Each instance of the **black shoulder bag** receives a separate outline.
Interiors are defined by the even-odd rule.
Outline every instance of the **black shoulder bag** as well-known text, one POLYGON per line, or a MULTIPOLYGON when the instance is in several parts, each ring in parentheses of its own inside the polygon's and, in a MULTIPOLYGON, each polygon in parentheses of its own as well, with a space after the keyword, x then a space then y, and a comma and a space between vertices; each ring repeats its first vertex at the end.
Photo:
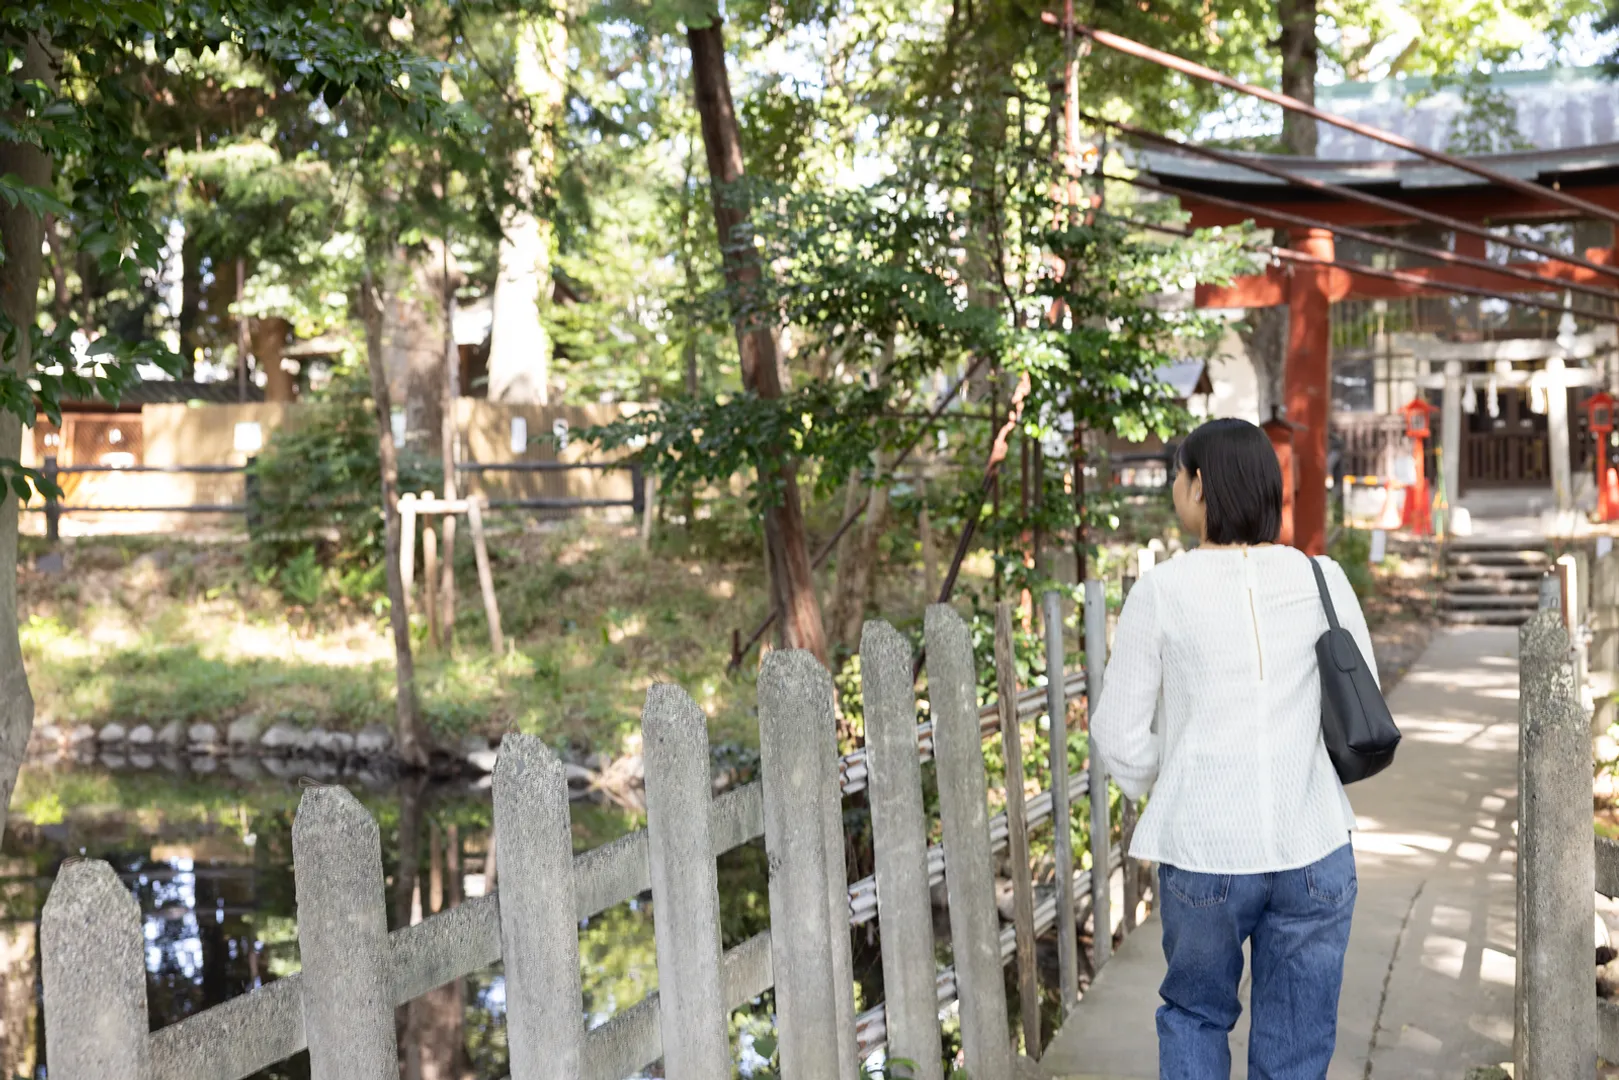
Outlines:
POLYGON ((1329 756, 1342 783, 1346 785, 1371 777, 1392 763, 1401 736, 1378 686, 1351 633, 1340 626, 1321 567, 1315 558, 1309 557, 1330 628, 1317 639, 1316 648, 1321 681, 1322 733, 1329 756))

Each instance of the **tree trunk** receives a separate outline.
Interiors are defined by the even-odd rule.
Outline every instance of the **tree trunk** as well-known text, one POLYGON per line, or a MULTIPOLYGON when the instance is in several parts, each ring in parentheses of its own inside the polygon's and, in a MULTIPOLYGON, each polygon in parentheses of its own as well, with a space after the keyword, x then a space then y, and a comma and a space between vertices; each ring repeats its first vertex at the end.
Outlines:
POLYGON ((889 503, 889 490, 882 473, 885 466, 884 455, 878 454, 878 475, 867 496, 867 509, 860 525, 858 540, 853 546, 848 562, 839 564, 838 581, 841 603, 835 628, 839 640, 853 648, 858 647, 867 608, 873 598, 876 580, 874 573, 880 539, 887 522, 889 503))
POLYGON ((238 257, 235 262, 235 303, 233 313, 237 342, 237 377, 239 402, 248 402, 250 375, 249 369, 250 341, 248 317, 244 314, 246 270, 245 259, 238 257))
MULTIPOLYGON (((717 236, 721 245, 727 281, 739 294, 736 328, 745 388, 766 400, 783 396, 776 340, 769 325, 750 313, 762 272, 755 252, 734 242, 747 220, 747 209, 735 203, 732 187, 745 176, 740 134, 726 70, 722 25, 716 16, 710 26, 688 28, 695 96, 709 170, 717 236)), ((782 465, 782 498, 766 511, 765 532, 774 552, 785 609, 783 622, 788 646, 810 651, 824 664, 829 664, 826 637, 813 579, 795 471, 790 463, 782 465)))
MULTIPOLYGON (((402 929, 415 924, 420 886, 420 838, 425 788, 425 776, 405 777, 398 786, 399 808, 396 839, 398 859, 393 885, 394 929, 402 929)), ((416 1036, 417 1012, 414 1001, 396 1009, 396 1026, 397 1042, 401 1052, 401 1080, 422 1080, 419 1048, 416 1036)))
POLYGON ((265 375, 265 401, 270 402, 291 403, 295 397, 295 378, 282 367, 282 353, 292 325, 285 318, 270 316, 253 320, 251 329, 253 354, 259 368, 265 375))
POLYGON ((401 252, 396 257, 408 259, 411 286, 407 291, 389 294, 384 321, 384 369, 391 385, 402 388, 404 395, 405 421, 405 449, 423 457, 435 456, 440 452, 443 424, 443 368, 446 313, 443 308, 444 289, 440 268, 442 253, 436 251, 408 256, 401 252))
MULTIPOLYGON (((859 529, 846 532, 838 550, 837 590, 834 598, 832 621, 835 640, 853 650, 858 648, 866 610, 872 600, 874 588, 873 572, 881 533, 886 524, 889 499, 888 462, 880 449, 874 456, 872 483, 864 498, 866 509, 859 529)), ((872 376, 875 385, 881 385, 894 359, 895 335, 889 332, 872 376)), ((855 510, 860 500, 858 474, 851 474, 844 519, 855 510)))
MULTIPOLYGON (((201 342, 200 329, 203 286, 201 265, 203 253, 197 229, 187 226, 182 247, 182 299, 179 321, 180 353, 183 361, 181 377, 187 379, 195 378, 195 361, 201 342)), ((59 248, 53 243, 53 255, 59 248)))
POLYGON ((51 256, 50 269, 53 283, 52 310, 58 322, 71 316, 71 299, 68 289, 66 273, 66 255, 54 215, 46 214, 43 220, 44 237, 51 256))
MULTIPOLYGON (((455 467, 455 402, 459 392, 460 357, 454 334, 455 300, 458 281, 453 272, 449 258, 449 247, 447 239, 443 256, 443 269, 445 321, 441 445, 441 457, 443 476, 443 496, 447 501, 457 498, 458 485, 455 467)), ((450 514, 443 517, 442 540, 443 568, 439 615, 443 647, 448 650, 452 647, 455 610, 454 558, 457 515, 450 514)), ((433 583, 425 582, 426 587, 431 588, 433 583)))
POLYGON ((35 1077, 38 1058, 36 1046, 39 1023, 39 1002, 37 991, 39 968, 37 926, 33 921, 21 919, 0 924, 0 1022, 0 1075, 15 1077, 35 1077))
POLYGON ((921 504, 918 521, 918 537, 921 550, 923 567, 923 590, 925 603, 933 603, 938 594, 939 582, 936 548, 932 530, 929 503, 930 493, 925 465, 919 490, 921 504))
MULTIPOLYGON (((1281 28, 1279 43, 1282 61, 1281 93, 1314 105, 1318 57, 1316 30, 1317 0, 1278 0, 1277 12, 1281 28)), ((1318 137, 1317 121, 1289 110, 1284 110, 1282 138, 1287 152, 1302 156, 1313 157, 1317 155, 1318 137)))
MULTIPOLYGON (((34 707, 20 648, 16 586, 18 559, 18 499, 8 489, 0 493, 0 806, 8 806, 32 728, 34 707)), ((22 205, 8 206, 0 201, 0 248, 5 258, 0 264, 0 310, 18 331, 12 341, 13 354, 2 359, 25 376, 33 370, 29 330, 36 322, 38 289, 42 266, 42 221, 22 205)), ((53 164, 47 155, 30 145, 0 140, 0 175, 15 174, 23 183, 49 188, 53 164)), ((30 37, 23 45, 21 65, 9 75, 17 81, 40 80, 54 87, 52 60, 44 42, 30 37)), ((15 415, 0 412, 0 460, 20 461, 23 426, 15 415)))
MULTIPOLYGON (((463 979, 455 979, 410 1002, 410 1028, 415 1051, 411 1059, 417 1067, 420 1080, 461 1080, 466 1064, 464 1029, 465 999, 463 979)), ((447 905, 452 908, 459 903, 458 862, 452 859, 441 860, 446 848, 439 830, 432 826, 429 831, 431 881, 428 906, 435 915, 447 905), (446 861, 451 875, 447 882, 444 873, 446 861)), ((450 843, 455 843, 455 826, 449 828, 450 843)))
MULTIPOLYGON (((695 298, 699 292, 699 284, 693 258, 691 235, 693 220, 693 200, 691 196, 693 164, 692 154, 688 152, 682 190, 682 232, 679 250, 687 298, 695 298)), ((698 348, 698 324, 694 315, 688 312, 685 316, 686 338, 683 349, 685 392, 693 402, 699 397, 701 389, 698 348)), ((696 516, 696 484, 687 483, 683 496, 685 521, 688 531, 694 527, 696 516)))
POLYGON ((1245 325, 1239 325, 1238 333, 1255 373, 1258 414, 1257 422, 1263 423, 1271 417, 1273 406, 1284 405, 1283 383, 1290 309, 1285 305, 1248 309, 1245 325))
POLYGON ((400 562, 401 528, 398 507, 398 473, 397 454, 393 435, 391 402, 383 359, 383 300, 368 270, 360 289, 360 309, 366 335, 367 357, 378 427, 382 506, 385 522, 385 569, 390 605, 390 620, 396 652, 396 740, 400 759, 410 765, 424 768, 428 760, 429 738, 422 721, 416 694, 407 607, 400 562))
POLYGON ((552 282, 551 253, 552 223, 539 217, 532 204, 540 198, 555 168, 554 130, 563 104, 565 88, 566 25, 560 17, 543 15, 525 21, 516 35, 516 90, 529 104, 532 126, 530 144, 518 151, 513 162, 520 204, 506 223, 498 253, 498 272, 492 300, 493 309, 487 397, 493 401, 547 404, 553 345, 541 320, 552 282))
MULTIPOLYGON (((849 529, 839 540, 835 551, 836 585, 830 606, 829 616, 834 643, 858 648, 858 633, 852 641, 842 633, 848 620, 846 613, 850 603, 849 590, 854 564, 857 560, 856 550, 860 545, 859 530, 849 529)), ((848 519, 870 495, 865 489, 858 471, 851 471, 845 486, 845 500, 841 518, 848 519)))

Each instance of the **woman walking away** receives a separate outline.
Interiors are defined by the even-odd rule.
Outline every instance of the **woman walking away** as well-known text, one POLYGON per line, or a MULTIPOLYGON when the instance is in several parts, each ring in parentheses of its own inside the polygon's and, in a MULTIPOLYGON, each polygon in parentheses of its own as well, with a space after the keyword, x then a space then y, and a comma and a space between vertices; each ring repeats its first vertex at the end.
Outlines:
MULTIPOLYGON (((1228 1037, 1238 1018, 1244 942, 1252 940, 1251 1024, 1248 1076, 1253 1080, 1322 1080, 1334 1051, 1338 1000, 1357 884, 1350 834, 1355 818, 1322 738, 1321 685, 1314 644, 1328 626, 1311 561, 1295 548, 1278 545, 1282 500, 1281 475, 1273 448, 1260 429, 1242 420, 1220 419, 1200 425, 1179 448, 1173 494, 1177 517, 1200 545, 1142 578, 1123 607, 1091 730, 1095 749, 1126 796, 1153 795, 1134 834, 1131 855, 1160 864, 1160 909, 1167 969, 1156 1019, 1162 1080, 1229 1080, 1231 1060, 1228 1037)), ((1320 562, 1338 615, 1367 659, 1373 655, 1363 614, 1342 569, 1325 557, 1320 562)))

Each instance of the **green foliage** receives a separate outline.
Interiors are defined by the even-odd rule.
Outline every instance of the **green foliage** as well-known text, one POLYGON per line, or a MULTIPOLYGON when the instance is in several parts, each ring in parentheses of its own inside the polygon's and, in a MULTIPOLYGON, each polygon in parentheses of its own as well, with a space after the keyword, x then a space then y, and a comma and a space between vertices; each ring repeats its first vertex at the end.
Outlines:
POLYGON ((1361 529, 1341 528, 1334 533, 1328 554, 1340 564, 1355 592, 1357 599, 1364 603, 1375 591, 1376 583, 1370 565, 1370 532, 1361 529))
POLYGON ((867 459, 891 424, 882 416, 882 394, 862 387, 816 382, 780 399, 767 400, 750 393, 706 399, 676 399, 619 421, 586 429, 580 436, 605 450, 638 449, 651 459, 664 486, 675 488, 725 482, 735 474, 757 470, 759 479, 752 489, 751 504, 755 509, 781 501, 783 452, 820 463, 819 485, 827 491, 867 459))
MULTIPOLYGON (((328 586, 352 598, 374 595, 382 589, 384 527, 381 506, 381 476, 374 411, 355 378, 342 378, 320 407, 309 409, 300 423, 277 430, 250 470, 256 486, 253 561, 288 598, 306 606, 314 605, 328 586)), ((400 491, 440 490, 443 474, 438 462, 400 451, 400 491)))
POLYGON ((1603 12, 1603 0, 1512 0, 1498 4, 1478 4, 1465 0, 1328 0, 1320 7, 1322 50, 1327 67, 1339 69, 1348 79, 1392 78, 1400 75, 1454 77, 1485 65, 1499 67, 1522 57, 1526 48, 1541 44, 1555 46, 1576 32, 1581 21, 1603 12))
MULTIPOLYGON (((161 154, 152 154, 152 97, 155 84, 182 90, 206 83, 214 55, 224 53, 264 74, 272 100, 278 87, 288 100, 317 100, 330 110, 352 92, 379 114, 426 130, 453 123, 456 110, 439 95, 441 65, 404 51, 374 32, 401 4, 376 0, 348 0, 322 5, 291 5, 255 0, 207 0, 163 5, 137 0, 68 4, 35 0, 0 8, 5 34, 0 40, 0 142, 32 148, 50 161, 54 191, 24 185, 12 174, 0 186, 0 198, 38 214, 55 213, 68 226, 87 273, 118 280, 131 294, 140 294, 162 259, 163 238, 153 196, 164 176, 161 154), (50 78, 34 74, 37 43, 48 43, 50 78)), ((0 407, 31 425, 37 408, 56 422, 63 399, 99 397, 115 403, 137 378, 142 363, 176 374, 184 363, 167 345, 144 334, 100 333, 59 309, 49 325, 17 326, 0 313, 0 407), (74 342, 81 328, 95 340, 86 348, 74 342)), ((0 462, 0 469, 21 495, 27 488, 17 462, 0 462)), ((34 282, 18 282, 11 288, 33 290, 34 282)))
POLYGON ((313 607, 321 597, 324 574, 313 547, 309 547, 302 550, 282 567, 279 578, 283 591, 288 598, 306 607, 313 607))

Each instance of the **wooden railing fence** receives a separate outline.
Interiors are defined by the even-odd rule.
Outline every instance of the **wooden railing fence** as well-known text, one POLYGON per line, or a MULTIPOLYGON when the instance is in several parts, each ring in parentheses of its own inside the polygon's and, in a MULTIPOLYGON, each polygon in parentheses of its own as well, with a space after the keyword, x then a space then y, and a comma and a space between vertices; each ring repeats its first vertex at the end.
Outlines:
MULTIPOLYGON (((763 779, 713 797, 706 715, 679 687, 661 684, 649 689, 642 718, 647 827, 577 856, 571 849, 567 780, 557 759, 538 738, 513 734, 502 742, 493 780, 498 889, 406 928, 387 932, 379 826, 342 787, 310 787, 303 795, 292 833, 302 971, 152 1033, 148 1028, 143 940, 138 903, 103 861, 65 864, 43 909, 41 936, 47 1054, 52 1080, 237 1080, 308 1049, 313 1080, 398 1080, 395 1008, 455 979, 502 962, 512 1077, 617 1080, 662 1059, 669 1078, 728 1076, 732 1066, 726 1016, 774 986, 782 1075, 856 1080, 858 1062, 880 1047, 915 1064, 917 1080, 941 1080, 939 1010, 958 1003, 966 1070, 981 1080, 1009 1077, 1013 1065, 1002 966, 1016 956, 1026 994, 1033 982, 1035 937, 1056 926, 1064 1014, 1077 1000, 1078 923, 1094 910, 1097 969, 1111 947, 1110 875, 1073 869, 1067 808, 1107 784, 1094 759, 1088 776, 1068 777, 1067 703, 1087 685, 1082 673, 1064 674, 1059 598, 1046 596, 1047 685, 1019 692, 1010 667, 1009 614, 1002 610, 999 701, 981 710, 967 624, 946 605, 927 609, 925 631, 930 720, 918 725, 910 646, 886 622, 868 622, 861 647, 866 746, 837 757, 831 676, 806 653, 776 652, 766 658, 757 681, 763 779), (578 946, 579 922, 651 889, 659 991, 589 1031, 583 1027, 578 946), (722 951, 715 857, 763 835, 769 853, 771 930, 722 951), (847 927, 878 919, 886 1000, 855 1014, 847 927), (844 875, 841 799, 867 788, 875 843, 875 874, 850 886, 844 875), (1044 712, 1050 716, 1050 787, 1025 798, 1020 725, 1044 712), (1027 832, 1049 818, 1056 826, 1054 886, 1036 888, 1028 857, 1027 832), (1008 813, 990 817, 982 740, 1003 735, 1008 813), (930 890, 943 879, 948 890, 953 968, 936 967, 930 890), (943 844, 928 846, 920 767, 930 756, 936 763, 943 844), (995 903, 996 856, 1010 845, 1016 900, 1012 924, 1003 927, 995 903)), ((1093 800, 1092 862, 1112 869, 1122 864, 1104 799, 1093 800)), ((1094 687, 1105 652, 1105 613, 1098 588, 1087 591, 1086 632, 1094 687)), ((1040 1053, 1039 1015, 1024 1007, 1025 1051, 1040 1053)))

